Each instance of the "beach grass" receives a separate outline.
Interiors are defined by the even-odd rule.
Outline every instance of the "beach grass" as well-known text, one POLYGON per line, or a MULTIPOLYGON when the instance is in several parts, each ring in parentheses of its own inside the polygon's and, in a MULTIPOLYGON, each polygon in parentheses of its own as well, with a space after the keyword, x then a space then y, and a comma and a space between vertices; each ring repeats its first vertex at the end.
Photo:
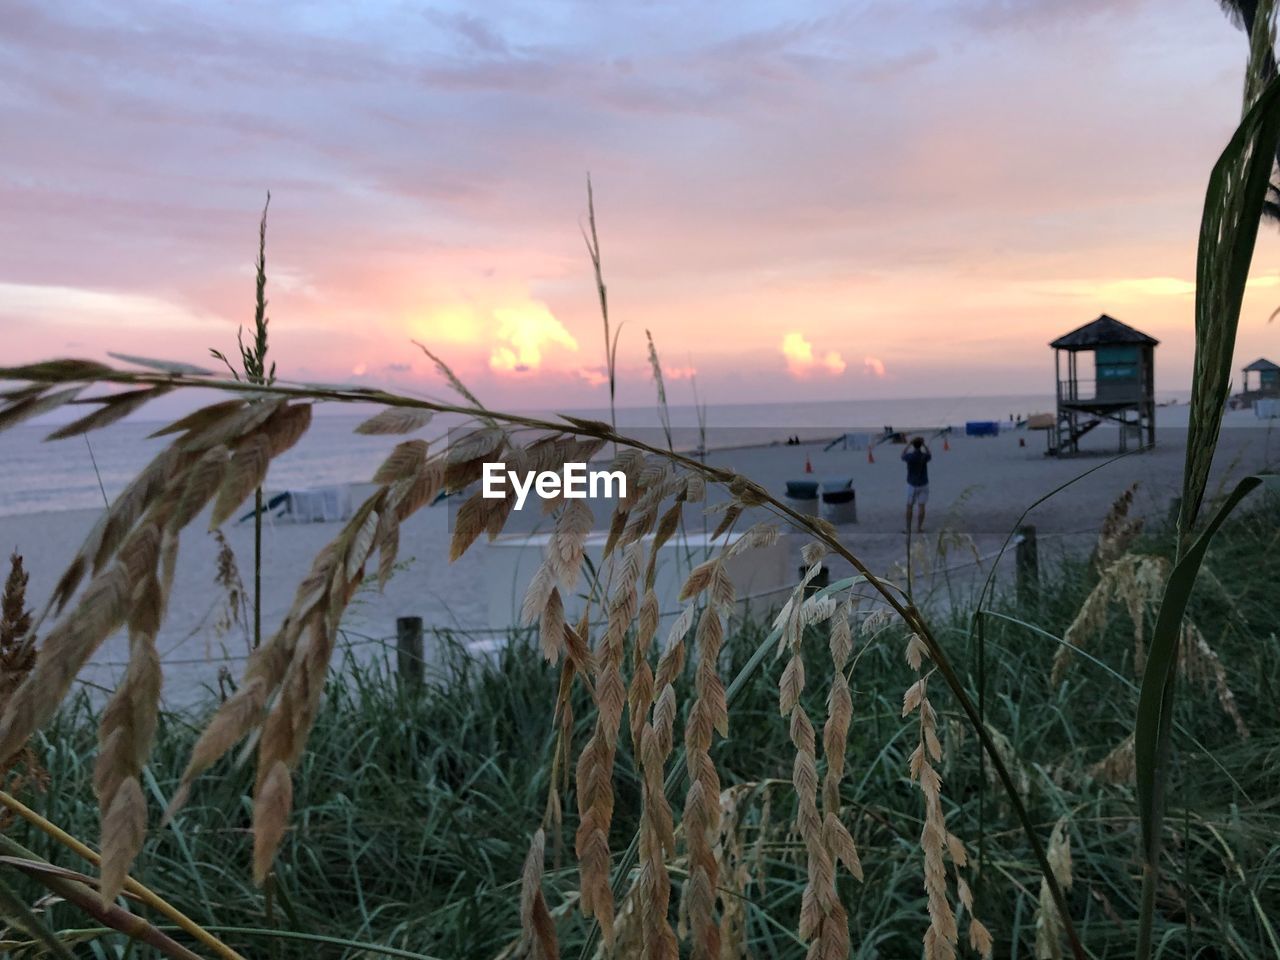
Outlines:
MULTIPOLYGON (((332 956, 377 956, 367 943, 417 956, 494 958, 520 937, 518 882, 531 824, 541 817, 556 738, 557 672, 539 656, 534 638, 522 633, 493 657, 477 659, 447 641, 442 671, 424 691, 399 684, 388 658, 337 657, 309 750, 297 769, 295 812, 269 890, 256 888, 249 877, 252 770, 228 757, 204 778, 171 826, 150 835, 136 875, 202 923, 222 936, 246 956, 306 957, 316 942, 288 939, 289 931, 324 937, 332 956)), ((1277 683, 1265 667, 1280 655, 1271 591, 1280 569, 1275 539, 1280 503, 1270 498, 1228 522, 1217 538, 1188 615, 1197 622, 1221 625, 1210 637, 1251 735, 1243 740, 1209 686, 1188 686, 1176 714, 1179 761, 1170 782, 1166 840, 1175 853, 1160 896, 1159 937, 1194 956, 1276 956, 1266 904, 1280 901, 1280 814, 1274 808, 1280 735, 1270 717, 1277 683)), ((1140 862, 1132 782, 1091 770, 1127 738, 1137 695, 1133 640, 1121 600, 1057 685, 1049 680, 1058 643, 1098 576, 1086 557, 1062 557, 1033 611, 1002 595, 991 605, 988 722, 998 735, 1031 816, 1046 832, 1063 820, 1073 865, 1069 899, 1082 938, 1096 956, 1131 955, 1138 934, 1140 862)), ((909 956, 917 948, 924 897, 918 874, 920 812, 904 770, 914 740, 900 719, 904 667, 888 623, 874 639, 862 637, 850 680, 856 709, 849 735, 849 774, 839 794, 861 854, 864 882, 840 881, 850 909, 853 957, 909 956)), ((757 671, 734 705, 732 733, 713 752, 733 799, 735 824, 726 844, 748 869, 749 882, 731 873, 724 887, 740 912, 741 945, 753 956, 803 956, 793 924, 805 882, 803 842, 794 834, 793 747, 778 717, 776 678, 757 671)), ((980 774, 975 741, 955 708, 938 703, 949 824, 969 838, 983 830, 987 867, 976 881, 977 902, 1003 956, 1035 956, 1037 922, 1043 926, 1038 870, 1010 809, 980 774), (988 796, 985 825, 978 826, 978 796, 988 796)), ((47 790, 27 797, 49 819, 80 835, 94 835, 98 813, 91 787, 99 713, 85 693, 76 697, 34 741, 50 777, 47 790)), ((588 941, 589 926, 577 915, 570 812, 562 839, 550 835, 544 884, 567 957, 588 941)), ((158 806, 173 796, 202 718, 165 714, 146 778, 158 806)), ((619 847, 640 825, 640 788, 629 748, 620 738, 613 833, 619 847)), ((768 630, 754 621, 734 629, 726 640, 727 673, 735 674, 768 630)), ((820 715, 830 678, 816 660, 803 696, 806 708, 820 715)), ((19 824, 16 839, 57 863, 67 858, 41 835, 19 824)), ((1172 530, 1147 534, 1133 549, 1147 555, 1172 556, 1172 530)), ((957 608, 940 629, 945 642, 962 642, 969 611, 957 608)), ((62 903, 46 913, 59 931, 85 926, 74 908, 62 903)), ((589 735, 591 705, 581 692, 575 702, 579 739, 589 735)))

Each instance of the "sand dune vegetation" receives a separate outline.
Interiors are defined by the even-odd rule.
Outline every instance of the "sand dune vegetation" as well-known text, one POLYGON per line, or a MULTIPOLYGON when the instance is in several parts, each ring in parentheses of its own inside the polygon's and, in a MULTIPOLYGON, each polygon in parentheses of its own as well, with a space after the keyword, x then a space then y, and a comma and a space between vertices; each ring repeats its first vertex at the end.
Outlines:
MULTIPOLYGON (((1064 556, 1037 597, 1007 596, 987 582, 962 601, 933 611, 902 581, 873 571, 833 526, 745 476, 590 419, 545 418, 488 409, 437 359, 462 399, 454 405, 389 391, 286 382, 267 363, 264 218, 254 338, 227 379, 185 363, 121 356, 114 365, 68 358, 4 369, 0 429, 77 403, 90 411, 54 433, 54 439, 99 431, 176 390, 215 389, 224 396, 158 431, 168 444, 108 508, 53 584, 30 584, 15 560, 0 610, 0 758, 6 759, 0 885, 9 954, 37 956, 327 956, 592 958, 1121 956, 1280 957, 1275 695, 1278 502, 1261 475, 1215 493, 1210 484, 1241 304, 1280 135, 1280 79, 1275 79, 1271 4, 1255 15, 1243 120, 1210 174, 1198 248, 1195 370, 1185 471, 1176 519, 1144 530, 1126 520, 1130 494, 1121 493, 1090 557, 1064 556), (161 710, 162 665, 156 643, 182 538, 201 526, 218 529, 260 494, 273 461, 306 438, 319 403, 369 408, 359 433, 390 439, 369 494, 319 553, 303 562, 287 616, 260 626, 244 672, 202 711, 161 710), (385 661, 356 662, 343 615, 360 590, 395 576, 402 523, 444 493, 461 498, 448 550, 454 559, 505 530, 515 503, 478 489, 488 463, 517 474, 552 473, 602 457, 626 482, 608 527, 602 568, 585 562, 590 512, 561 488, 545 497, 554 530, 506 645, 486 660, 453 650, 441 675, 409 684, 385 661), (804 571, 771 619, 736 618, 728 562, 786 535, 803 537, 804 571), (676 597, 657 595, 657 556, 696 517, 723 543, 690 567, 676 597), (96 698, 72 685, 104 640, 125 630, 131 655, 120 685, 96 698), (824 558, 845 562, 854 575, 819 585, 824 558), (467 428, 425 437, 443 414, 467 419, 467 428), (567 597, 589 597, 581 617, 566 614, 567 597), (680 611, 661 632, 659 610, 680 611)), ((592 198, 588 246, 598 288, 611 381, 619 327, 611 327, 592 198)))

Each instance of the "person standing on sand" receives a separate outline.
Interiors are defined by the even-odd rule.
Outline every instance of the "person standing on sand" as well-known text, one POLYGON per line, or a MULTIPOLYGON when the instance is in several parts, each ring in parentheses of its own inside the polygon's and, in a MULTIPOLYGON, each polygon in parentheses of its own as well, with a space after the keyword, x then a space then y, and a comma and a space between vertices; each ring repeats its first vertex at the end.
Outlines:
POLYGON ((911 532, 913 507, 918 506, 918 521, 917 532, 923 533, 928 495, 928 463, 931 459, 931 454, 922 437, 916 436, 904 451, 901 458, 907 465, 906 534, 911 532))

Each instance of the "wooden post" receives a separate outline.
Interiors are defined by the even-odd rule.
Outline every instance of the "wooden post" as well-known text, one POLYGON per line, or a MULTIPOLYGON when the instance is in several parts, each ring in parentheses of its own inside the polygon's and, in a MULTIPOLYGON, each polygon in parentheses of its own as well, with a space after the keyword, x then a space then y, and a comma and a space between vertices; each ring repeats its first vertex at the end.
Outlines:
POLYGON ((425 656, 424 645, 423 622, 421 616, 398 617, 396 622, 397 634, 397 669, 402 682, 419 687, 423 683, 425 656))
POLYGON ((1019 538, 1016 549, 1016 592, 1020 604, 1030 605, 1036 603, 1039 593, 1039 573, 1036 529, 1034 525, 1025 525, 1018 528, 1017 533, 1019 538))

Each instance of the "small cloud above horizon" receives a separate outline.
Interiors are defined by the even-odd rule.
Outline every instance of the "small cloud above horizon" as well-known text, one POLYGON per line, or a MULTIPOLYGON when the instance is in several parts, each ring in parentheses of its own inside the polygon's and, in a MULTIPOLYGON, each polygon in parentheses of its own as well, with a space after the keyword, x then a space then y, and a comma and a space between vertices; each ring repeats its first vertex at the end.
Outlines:
POLYGON ((793 377, 804 378, 816 373, 824 373, 831 376, 840 376, 848 366, 838 351, 826 350, 820 354, 816 352, 812 343, 804 337, 802 333, 793 331, 784 335, 781 347, 781 352, 786 361, 787 370, 793 377))
POLYGON ((598 387, 608 383, 609 379, 607 373, 603 368, 597 367, 581 368, 577 371, 579 378, 592 387, 598 387))

